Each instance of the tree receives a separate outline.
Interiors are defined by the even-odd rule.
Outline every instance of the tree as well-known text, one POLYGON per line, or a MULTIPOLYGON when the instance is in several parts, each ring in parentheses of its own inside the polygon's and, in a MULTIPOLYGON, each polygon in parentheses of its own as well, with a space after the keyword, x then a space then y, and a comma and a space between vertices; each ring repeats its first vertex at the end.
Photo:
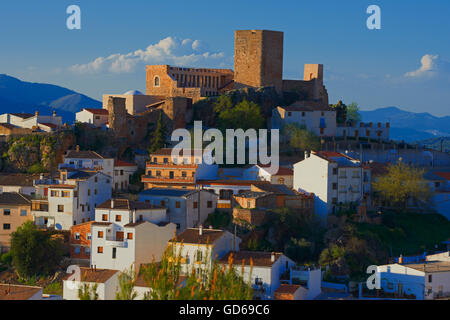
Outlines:
POLYGON ((246 283, 243 278, 243 272, 240 276, 236 271, 233 265, 233 259, 231 255, 227 266, 221 266, 215 261, 209 266, 209 255, 206 253, 202 260, 204 268, 193 269, 186 272, 186 278, 182 282, 181 263, 181 247, 177 251, 175 247, 170 245, 164 253, 160 263, 153 262, 147 266, 143 266, 142 269, 144 280, 151 289, 144 299, 151 300, 248 300, 252 298, 253 294, 253 290, 250 284, 246 283), (184 285, 180 284, 184 281, 184 285))
POLYGON ((162 111, 159 115, 157 122, 156 128, 152 136, 152 140, 151 145, 149 149, 149 153, 153 153, 159 149, 164 147, 166 140, 166 135, 167 135, 166 131, 166 127, 164 122, 162 118, 162 111))
POLYGON ((132 269, 121 272, 118 278, 119 284, 119 292, 116 293, 116 300, 133 300, 137 297, 137 293, 134 290, 135 283, 136 279, 136 275, 133 269, 133 267, 130 268, 132 269))
POLYGON ((62 258, 62 246, 59 239, 52 239, 50 231, 39 231, 31 221, 27 221, 21 226, 17 228, 17 230, 11 234, 11 253, 14 266, 21 277, 28 279, 37 275, 48 275, 52 273, 57 269, 62 258))
POLYGON ((91 288, 90 284, 86 283, 83 283, 78 290, 78 296, 80 300, 98 300, 99 298, 98 291, 97 293, 98 283, 95 283, 91 288))
POLYGON ((353 102, 347 106, 346 111, 346 115, 347 121, 352 121, 353 123, 357 123, 361 121, 361 116, 359 112, 359 108, 357 103, 353 102))
POLYGON ((406 208, 408 204, 408 201, 412 200, 418 203, 425 203, 429 201, 430 197, 430 187, 423 179, 424 170, 418 169, 407 165, 400 161, 395 164, 389 164, 387 174, 380 176, 377 180, 372 183, 373 189, 378 198, 392 206, 406 208))
POLYGON ((290 147, 295 149, 302 150, 318 150, 320 147, 320 138, 312 132, 307 130, 306 127, 297 124, 291 123, 283 126, 282 131, 283 136, 286 138, 290 147))
POLYGON ((331 105, 331 108, 336 111, 336 122, 340 124, 344 124, 347 119, 347 107, 340 99, 337 104, 333 105, 331 105))
POLYGON ((261 109, 259 105, 253 102, 250 102, 244 99, 244 100, 237 104, 232 108, 227 108, 220 111, 218 115, 218 125, 222 130, 229 129, 236 129, 240 128, 246 130, 250 128, 257 129, 264 128, 265 120, 261 112, 261 109))
POLYGON ((214 111, 217 114, 222 112, 233 107, 233 103, 231 97, 228 95, 220 95, 217 99, 213 105, 214 111))

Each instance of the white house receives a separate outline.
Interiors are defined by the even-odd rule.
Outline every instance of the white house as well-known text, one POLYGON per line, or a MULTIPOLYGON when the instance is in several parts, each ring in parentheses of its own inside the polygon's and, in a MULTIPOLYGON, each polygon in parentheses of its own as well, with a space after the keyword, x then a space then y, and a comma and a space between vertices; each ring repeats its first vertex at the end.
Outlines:
POLYGON ((32 212, 37 226, 53 227, 58 230, 70 230, 70 226, 93 220, 95 207, 111 197, 111 190, 112 178, 100 172, 93 171, 73 170, 60 170, 60 179, 46 179, 44 178, 33 181, 37 192, 32 196, 32 212))
POLYGON ((101 127, 106 126, 106 125, 108 121, 108 110, 104 109, 83 108, 82 110, 76 113, 76 121, 79 122, 83 123, 87 123, 95 127, 101 127))
POLYGON ((131 201, 127 199, 111 199, 98 206, 95 211, 95 221, 92 225, 91 232, 92 236, 91 241, 91 256, 90 265, 99 268, 122 270, 130 269, 133 265, 134 270, 139 271, 141 264, 150 263, 152 260, 159 261, 163 253, 167 247, 168 241, 175 236, 176 225, 167 221, 166 209, 162 207, 140 202, 131 201))
POLYGON ((271 166, 267 165, 257 164, 250 167, 243 171, 243 180, 258 180, 267 181, 273 184, 284 184, 289 188, 293 188, 293 169, 285 167, 279 167, 276 173, 272 173, 267 169, 271 166))
POLYGON ((73 274, 67 274, 63 279, 63 300, 79 300, 79 290, 83 285, 87 285, 92 290, 96 284, 97 288, 96 292, 99 300, 115 300, 116 294, 119 290, 119 286, 118 277, 120 272, 116 270, 111 270, 99 269, 80 267, 80 271, 78 275, 75 271, 73 274))
POLYGON ((34 180, 39 178, 39 175, 33 174, 11 173, 2 173, 0 176, 0 192, 15 192, 27 195, 35 194, 34 180))
POLYGON ((305 159, 294 164, 294 189, 298 191, 302 190, 307 192, 314 193, 315 197, 314 202, 315 213, 324 220, 328 214, 334 213, 339 204, 348 203, 360 203, 366 200, 364 196, 370 192, 370 169, 362 165, 359 160, 354 159, 342 153, 327 151, 313 152, 312 150, 311 154, 305 153, 305 159))
POLYGON ((120 191, 127 190, 129 185, 131 176, 136 172, 138 168, 136 164, 120 160, 114 160, 114 166, 113 187, 115 191, 120 191))
POLYGON ((189 228, 168 242, 173 246, 175 254, 181 256, 181 269, 183 274, 190 273, 193 269, 197 271, 210 267, 215 259, 220 259, 226 254, 231 251, 238 251, 241 240, 240 238, 235 236, 226 230, 210 229, 201 227, 197 228, 189 228))
POLYGON ((251 283, 254 290, 254 298, 268 300, 273 299, 274 293, 281 283, 281 278, 284 273, 289 272, 290 268, 296 264, 282 253, 249 251, 238 251, 236 252, 230 252, 220 259, 219 263, 223 265, 227 265, 232 262, 235 269, 238 274, 243 276, 245 282, 251 283), (244 265, 244 272, 243 275, 241 269, 244 265))
POLYGON ((368 138, 374 140, 389 141, 390 137, 390 126, 389 122, 383 124, 379 122, 375 124, 371 122, 368 123, 360 122, 354 124, 350 122, 345 124, 339 125, 336 128, 336 136, 346 138, 368 138))
POLYGON ((450 296, 450 261, 426 261, 421 263, 401 264, 391 264, 378 266, 376 275, 379 277, 381 287, 385 292, 396 293, 400 297, 405 294, 409 295, 413 294, 417 300, 427 300, 450 296))
POLYGON ((319 136, 327 137, 336 136, 336 111, 330 108, 317 105, 315 106, 311 103, 298 101, 289 106, 279 106, 272 110, 272 118, 271 123, 272 129, 282 129, 287 124, 294 124, 305 127, 307 130, 312 132, 319 136))
POLYGON ((0 123, 6 123, 22 128, 34 129, 38 128, 42 130, 47 132, 52 131, 62 126, 62 116, 57 116, 54 110, 53 114, 48 116, 44 115, 40 115, 37 110, 34 115, 29 113, 8 113, 0 115, 0 123))
POLYGON ((63 162, 59 166, 59 168, 85 169, 88 169, 100 171, 112 178, 114 177, 114 158, 105 158, 101 155, 96 152, 92 151, 81 151, 78 145, 75 150, 69 150, 64 157, 63 162))

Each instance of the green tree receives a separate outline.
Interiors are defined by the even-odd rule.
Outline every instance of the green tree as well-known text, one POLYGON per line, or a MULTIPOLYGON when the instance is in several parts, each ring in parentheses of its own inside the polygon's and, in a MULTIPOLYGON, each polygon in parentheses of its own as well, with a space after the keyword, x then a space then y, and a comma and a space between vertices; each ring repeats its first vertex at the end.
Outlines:
POLYGON ((353 123, 357 123, 361 121, 361 116, 359 112, 359 108, 357 103, 353 102, 347 106, 346 111, 346 117, 347 121, 352 121, 353 123))
POLYGON ((116 293, 116 300, 133 300, 137 297, 137 293, 134 290, 135 283, 136 279, 136 275, 133 269, 133 267, 132 267, 128 270, 124 270, 126 271, 121 272, 118 278, 119 286, 119 292, 116 293))
POLYGON ((232 108, 227 108, 219 112, 218 117, 218 124, 219 128, 223 130, 228 129, 236 129, 240 128, 246 130, 250 128, 257 129, 263 128, 265 124, 265 120, 261 112, 260 106, 256 103, 243 100, 232 108))
POLYGON ((417 204, 424 203, 426 204, 430 198, 430 186, 424 181, 423 176, 424 170, 415 168, 400 161, 395 164, 389 165, 387 173, 376 180, 372 184, 374 192, 379 199, 395 207, 406 208, 410 199, 417 204))
POLYGON ((98 285, 98 283, 95 283, 91 288, 90 284, 86 283, 83 283, 78 290, 78 296, 80 300, 97 300, 99 299, 99 295, 97 291, 98 285))
POLYGON ((243 278, 243 272, 240 276, 236 271, 233 265, 233 259, 231 255, 227 266, 220 266, 215 260, 210 267, 208 254, 203 257, 202 262, 205 267, 196 269, 188 270, 186 274, 186 278, 182 281, 181 264, 181 248, 175 250, 173 246, 169 246, 165 252, 160 263, 153 262, 146 266, 142 267, 144 279, 151 289, 144 299, 153 300, 248 300, 252 298, 253 294, 253 290, 250 284, 246 283, 243 278))
POLYGON ((307 131, 306 127, 295 124, 286 124, 282 129, 282 134, 287 140, 291 148, 299 150, 316 150, 320 149, 321 144, 320 143, 320 137, 319 137, 311 131, 307 131))
POLYGON ((52 239, 50 231, 39 231, 31 221, 29 221, 17 228, 17 230, 11 234, 11 254, 13 259, 13 263, 18 273, 22 278, 27 279, 37 275, 48 275, 53 273, 58 267, 62 258, 62 245, 60 239, 52 239))
POLYGON ((156 126, 156 128, 152 135, 152 140, 151 145, 148 151, 152 153, 163 147, 164 147, 166 140, 166 135, 167 135, 166 131, 166 127, 164 122, 162 118, 162 111, 159 115, 156 126))
POLYGON ((233 103, 231 97, 228 95, 220 95, 214 103, 213 106, 215 114, 216 113, 220 113, 228 109, 230 109, 233 107, 233 103))
POLYGON ((336 111, 336 122, 340 124, 344 124, 347 119, 347 107, 340 99, 337 104, 333 105, 331 105, 331 108, 336 111))

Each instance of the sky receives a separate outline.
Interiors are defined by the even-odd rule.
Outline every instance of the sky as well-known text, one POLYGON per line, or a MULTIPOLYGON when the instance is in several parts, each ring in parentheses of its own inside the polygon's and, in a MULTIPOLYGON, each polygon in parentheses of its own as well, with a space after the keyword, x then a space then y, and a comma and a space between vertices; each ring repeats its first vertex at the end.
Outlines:
POLYGON ((127 0, 48 0, 42 1, 26 0, 1 0, 0 5, 0 72, 27 81, 56 84, 80 92, 98 100, 106 93, 123 93, 130 90, 145 91, 145 64, 167 64, 179 66, 233 68, 234 29, 264 29, 284 31, 284 79, 302 79, 304 63, 324 63, 325 85, 328 91, 330 104, 342 100, 346 103, 357 102, 362 110, 391 106, 414 112, 428 112, 436 116, 450 115, 450 0, 417 1, 413 0, 380 1, 350 0, 343 1, 327 0, 308 1, 298 0, 233 0, 223 1, 203 0, 181 1, 127 0), (77 4, 81 10, 81 30, 68 30, 66 8, 77 4), (381 30, 368 30, 366 22, 370 15, 366 11, 370 5, 378 5, 381 10, 381 30))

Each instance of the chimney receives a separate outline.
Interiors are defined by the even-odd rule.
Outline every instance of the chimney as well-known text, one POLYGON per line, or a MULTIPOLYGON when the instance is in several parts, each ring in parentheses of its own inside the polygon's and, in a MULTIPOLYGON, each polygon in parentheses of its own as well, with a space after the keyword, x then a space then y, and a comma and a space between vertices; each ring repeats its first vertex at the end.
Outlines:
POLYGON ((209 229, 212 230, 213 229, 212 225, 209 225, 209 229))
POLYGON ((272 263, 275 262, 275 254, 273 251, 271 254, 271 261, 272 263))
POLYGON ((35 116, 39 116, 39 111, 35 111, 35 116))
POLYGON ((400 254, 399 261, 398 263, 401 264, 403 263, 403 256, 401 255, 400 254))
POLYGON ((111 209, 114 209, 114 204, 115 206, 114 200, 115 199, 111 199, 111 209))
POLYGON ((305 149, 304 155, 304 159, 311 157, 310 156, 309 152, 306 150, 305 149))
POLYGON ((78 144, 76 147, 76 152, 79 152, 80 150, 80 148, 78 144))
POLYGON ((203 227, 201 224, 199 227, 199 235, 201 236, 203 233, 203 227))
POLYGON ((56 115, 56 110, 53 110, 53 117, 56 117, 57 113, 56 115))

